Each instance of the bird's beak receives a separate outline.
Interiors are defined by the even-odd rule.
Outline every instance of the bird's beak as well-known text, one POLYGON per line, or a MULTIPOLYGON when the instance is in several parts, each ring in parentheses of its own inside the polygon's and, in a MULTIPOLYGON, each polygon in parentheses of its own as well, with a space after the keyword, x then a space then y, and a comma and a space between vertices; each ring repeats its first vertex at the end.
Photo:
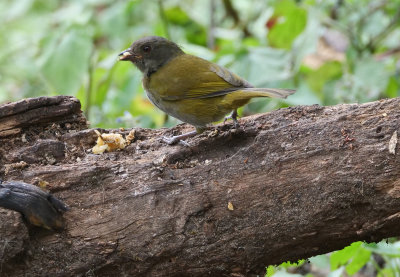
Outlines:
POLYGON ((119 56, 119 60, 123 61, 130 60, 133 56, 133 54, 131 53, 129 48, 121 52, 118 56, 119 56))

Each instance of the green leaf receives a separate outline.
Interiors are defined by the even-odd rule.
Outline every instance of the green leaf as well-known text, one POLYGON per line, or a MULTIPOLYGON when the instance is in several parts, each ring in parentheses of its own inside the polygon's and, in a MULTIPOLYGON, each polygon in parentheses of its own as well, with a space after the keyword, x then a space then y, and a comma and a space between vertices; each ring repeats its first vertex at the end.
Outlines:
POLYGON ((265 277, 270 277, 274 275, 276 271, 276 267, 271 265, 267 267, 266 273, 265 277))
POLYGON ((128 3, 114 1, 116 2, 107 9, 106 9, 98 15, 99 19, 97 27, 100 29, 98 31, 100 36, 105 36, 109 39, 114 38, 112 39, 117 39, 126 35, 127 31, 127 22, 131 14, 128 15, 126 11, 127 7, 126 6, 130 4, 128 3))
POLYGON ((375 60, 373 57, 369 56, 355 61, 354 77, 355 85, 364 91, 363 97, 369 98, 362 101, 370 101, 370 99, 377 99, 380 93, 384 91, 387 85, 391 72, 385 68, 385 64, 375 60))
POLYGON ((338 268, 343 265, 345 265, 346 272, 351 275, 359 271, 362 267, 366 265, 370 259, 372 253, 373 252, 363 247, 363 242, 356 242, 347 247, 342 250, 334 252, 331 256, 331 269, 334 270, 338 268))
POLYGON ((285 50, 268 47, 254 47, 249 51, 237 56, 233 64, 228 68, 246 79, 255 86, 261 87, 270 85, 269 82, 277 80, 284 80, 290 78, 291 74, 290 66, 290 54, 285 50))
POLYGON ((188 15, 178 6, 175 6, 165 10, 165 15, 167 20, 173 24, 182 25, 188 24, 190 21, 190 19, 188 15))
POLYGON ((340 62, 335 61, 333 62, 328 62, 324 64, 319 68, 309 73, 305 78, 308 84, 313 91, 318 92, 322 92, 323 88, 325 84, 326 83, 331 80, 335 80, 341 77, 342 73, 342 66, 340 62))
POLYGON ((74 28, 64 35, 59 43, 52 49, 52 53, 48 55, 46 60, 41 68, 44 76, 52 88, 54 92, 65 94, 75 94, 79 89, 83 81, 87 74, 89 62, 89 58, 92 50, 92 43, 91 38, 86 31, 74 28))
POLYGON ((272 277, 270 276, 279 277, 284 277, 289 276, 293 277, 298 276, 300 277, 302 275, 296 274, 291 274, 286 272, 286 268, 287 269, 291 267, 297 267, 302 265, 307 261, 303 259, 304 260, 300 260, 297 262, 284 262, 282 263, 278 266, 271 265, 267 267, 265 277, 272 277))
POLYGON ((345 265, 357 252, 360 248, 362 244, 362 242, 355 242, 341 250, 337 251, 333 253, 332 254, 330 258, 331 270, 333 270, 338 269, 341 265, 345 265))
POLYGON ((320 21, 318 12, 314 9, 307 9, 307 22, 306 26, 302 32, 295 39, 292 44, 290 52, 292 54, 293 64, 292 66, 295 70, 299 68, 303 62, 306 56, 316 52, 319 39, 320 39, 320 35, 323 30, 323 28, 320 21))
POLYGON ((270 31, 267 36, 268 39, 271 45, 278 48, 290 49, 293 41, 304 29, 306 25, 307 19, 307 14, 306 10, 297 6, 294 1, 290 0, 286 0, 282 1, 279 1, 275 7, 274 13, 272 16, 273 19, 276 19, 276 23, 271 27, 270 31))
POLYGON ((374 243, 364 245, 364 248, 373 252, 379 254, 383 256, 398 257, 400 257, 400 241, 396 241, 398 242, 392 243, 380 242, 376 244, 374 243))
POLYGON ((289 273, 283 270, 281 270, 277 272, 272 276, 275 277, 304 277, 300 274, 295 274, 289 273))
POLYGON ((395 77, 393 75, 389 80, 386 89, 386 96, 393 98, 398 96, 400 91, 399 82, 397 82, 395 77))
POLYGON ((303 259, 297 262, 293 262, 287 261, 289 262, 283 262, 283 263, 279 265, 279 267, 287 269, 287 268, 292 267, 304 265, 303 264, 307 261, 303 259))
POLYGON ((394 272, 394 270, 390 268, 386 268, 378 272, 377 276, 380 277, 396 277, 396 273, 398 272, 394 272))
POLYGON ((179 6, 175 6, 165 10, 165 16, 167 21, 173 24, 178 25, 186 29, 185 35, 186 39, 190 42, 196 44, 202 45, 206 46, 207 35, 206 28, 188 16, 186 12, 179 6))
POLYGON ((386 76, 385 67, 383 63, 377 61, 372 57, 366 57, 356 61, 354 75, 366 86, 371 86, 383 88, 386 84, 387 78, 381 79, 386 76))
POLYGON ((360 247, 353 257, 351 261, 346 267, 346 272, 351 275, 352 275, 358 272, 361 268, 367 264, 370 259, 372 252, 362 247, 360 247))
POLYGON ((296 93, 283 100, 284 101, 290 105, 308 105, 317 104, 321 105, 322 103, 321 99, 309 88, 307 83, 303 81, 302 80, 296 90, 296 93))

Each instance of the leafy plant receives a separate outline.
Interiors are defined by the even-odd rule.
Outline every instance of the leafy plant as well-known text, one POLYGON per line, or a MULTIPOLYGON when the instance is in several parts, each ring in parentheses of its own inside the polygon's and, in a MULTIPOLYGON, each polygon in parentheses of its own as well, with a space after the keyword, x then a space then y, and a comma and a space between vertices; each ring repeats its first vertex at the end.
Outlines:
POLYGON ((390 276, 399 276, 400 272, 400 242, 395 239, 391 239, 391 242, 369 243, 355 242, 341 250, 325 255, 316 256, 311 258, 307 261, 302 260, 297 263, 291 263, 287 262, 277 266, 268 266, 266 272, 266 276, 270 277, 285 276, 320 276, 329 273, 329 277, 344 276, 352 276, 358 272, 362 271, 366 276, 379 276, 383 277, 390 276), (306 274, 300 274, 295 272, 303 272, 308 271, 306 274), (308 269, 303 268, 308 264, 308 269))

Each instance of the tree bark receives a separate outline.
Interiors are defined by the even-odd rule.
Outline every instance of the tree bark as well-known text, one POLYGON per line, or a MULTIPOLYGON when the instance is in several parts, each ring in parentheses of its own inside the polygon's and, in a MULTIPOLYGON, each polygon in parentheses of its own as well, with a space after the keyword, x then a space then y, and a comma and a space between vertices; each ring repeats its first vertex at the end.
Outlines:
MULTIPOLYGON (((155 130, 136 128, 136 140, 123 150, 96 155, 89 153, 97 137, 92 129, 88 129, 78 101, 73 97, 59 96, 25 100, 0 106, 0 175, 3 180, 18 180, 33 184, 47 184, 47 189, 69 206, 71 211, 65 212, 66 228, 58 233, 26 225, 18 213, 0 209, 0 276, 248 276, 252 274, 263 274, 267 265, 296 260, 342 248, 355 240, 377 241, 400 234, 400 159, 394 133, 399 130, 400 110, 400 98, 379 101, 358 105, 354 104, 323 107, 317 105, 293 107, 240 119, 241 129, 232 129, 232 124, 220 125, 188 140, 189 147, 181 145, 168 146, 161 142, 160 137, 190 130, 190 126, 185 124, 169 129, 155 130)), ((105 130, 126 135, 129 130, 105 130)))

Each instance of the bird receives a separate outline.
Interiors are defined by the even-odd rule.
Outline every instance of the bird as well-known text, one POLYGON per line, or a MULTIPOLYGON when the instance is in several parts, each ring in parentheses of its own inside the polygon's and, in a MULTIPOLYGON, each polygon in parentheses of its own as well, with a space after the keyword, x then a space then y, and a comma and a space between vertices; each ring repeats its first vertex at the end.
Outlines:
POLYGON ((200 133, 204 132, 209 124, 221 120, 230 113, 225 119, 231 118, 234 122, 235 127, 239 126, 237 119, 237 109, 246 104, 254 97, 266 97, 285 98, 296 91, 292 89, 266 88, 256 88, 247 81, 225 68, 217 64, 193 55, 186 54, 179 45, 168 39, 157 36, 146 36, 133 42, 130 47, 119 54, 119 61, 131 61, 143 74, 142 83, 149 100, 158 108, 167 114, 182 121, 195 126, 195 131, 171 137, 164 137, 163 141, 169 144, 173 144, 200 133))

